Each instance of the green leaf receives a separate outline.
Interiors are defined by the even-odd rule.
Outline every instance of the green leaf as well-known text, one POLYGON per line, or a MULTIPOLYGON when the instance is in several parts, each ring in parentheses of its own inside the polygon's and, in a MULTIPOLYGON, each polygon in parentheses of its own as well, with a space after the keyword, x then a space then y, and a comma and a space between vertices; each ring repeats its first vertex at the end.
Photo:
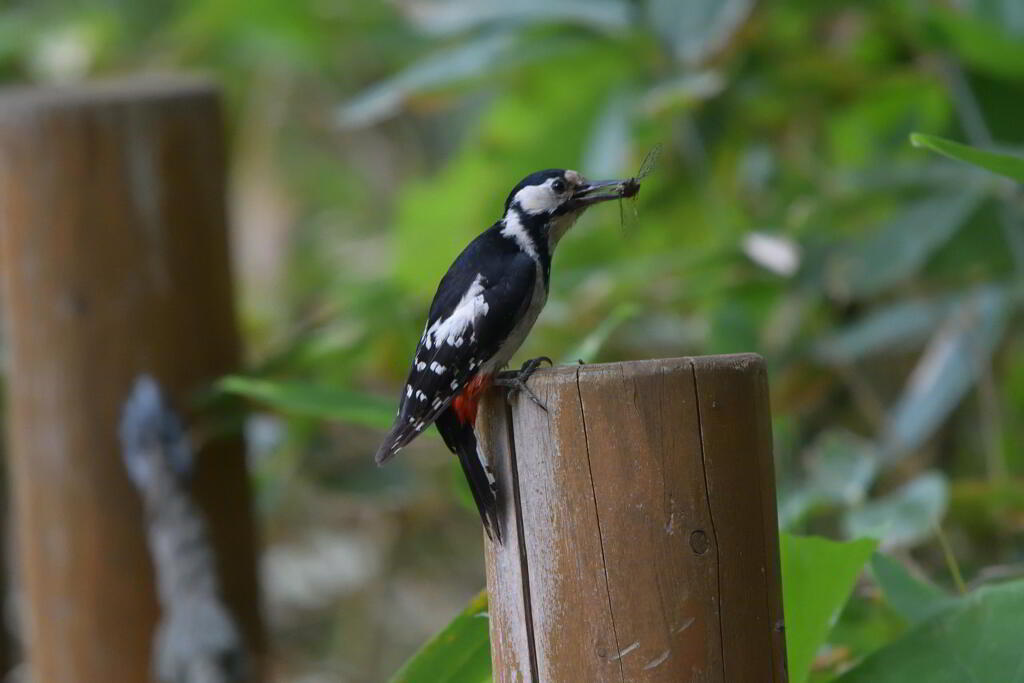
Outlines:
POLYGON ((781 553, 789 676, 790 683, 802 683, 806 680, 816 653, 826 639, 849 596, 858 575, 877 545, 877 541, 866 539, 843 543, 817 537, 801 537, 783 533, 781 537, 781 553))
POLYGON ((836 296, 845 300, 872 296, 913 276, 926 262, 930 255, 949 240, 966 221, 980 201, 982 195, 971 187, 964 191, 937 195, 909 204, 906 209, 888 221, 862 242, 838 253, 830 268, 829 285, 836 296))
POLYGON ((467 608, 412 656, 391 679, 391 683, 483 683, 491 680, 491 668, 489 634, 488 601, 487 591, 483 590, 471 600, 467 608))
POLYGON ((1024 184, 1024 157, 983 150, 939 137, 917 133, 911 133, 910 138, 911 144, 916 147, 929 149, 950 158, 976 166, 1024 184))
POLYGON ((215 389, 223 393, 239 395, 266 405, 272 409, 290 415, 326 419, 363 425, 376 428, 388 428, 394 420, 395 402, 381 397, 336 388, 298 382, 286 382, 239 376, 227 376, 217 382, 215 389))
POLYGON ((1022 654, 1020 620, 1024 610, 1024 581, 1015 581, 998 586, 984 587, 964 597, 951 606, 920 624, 898 640, 868 656, 864 661, 838 679, 838 683, 903 683, 907 681, 926 681, 930 683, 963 683, 967 681, 1021 681, 1024 676, 1024 658, 1022 654))
POLYGON ((915 544, 930 537, 946 510, 949 499, 948 485, 944 476, 937 472, 925 472, 894 492, 847 511, 843 519, 844 530, 849 537, 871 537, 880 539, 885 547, 906 546, 915 544))
POLYGON ((1003 335, 1010 307, 1007 295, 1003 289, 992 286, 981 289, 962 299, 950 312, 929 343, 908 380, 902 396, 895 407, 882 439, 883 458, 898 458, 919 447, 941 424, 975 383, 981 372, 989 366, 992 355, 1003 335))
POLYGON ((928 618, 951 605, 956 599, 925 579, 913 576, 901 563, 889 556, 881 553, 874 553, 871 562, 872 571, 884 594, 887 603, 909 623, 915 624, 928 618))
POLYGON ((828 642, 819 653, 811 680, 815 683, 830 681, 840 672, 846 670, 866 656, 905 634, 908 627, 907 622, 884 601, 867 591, 863 593, 855 591, 847 602, 835 626, 828 636, 828 642))

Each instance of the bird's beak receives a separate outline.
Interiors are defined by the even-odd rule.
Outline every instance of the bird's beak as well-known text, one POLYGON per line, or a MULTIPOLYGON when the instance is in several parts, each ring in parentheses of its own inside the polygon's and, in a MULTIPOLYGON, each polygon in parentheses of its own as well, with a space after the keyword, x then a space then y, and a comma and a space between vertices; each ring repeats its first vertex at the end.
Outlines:
POLYGON ((574 208, 583 208, 604 201, 623 197, 626 190, 627 181, 621 180, 606 180, 602 181, 588 182, 578 187, 573 195, 573 202, 574 208))

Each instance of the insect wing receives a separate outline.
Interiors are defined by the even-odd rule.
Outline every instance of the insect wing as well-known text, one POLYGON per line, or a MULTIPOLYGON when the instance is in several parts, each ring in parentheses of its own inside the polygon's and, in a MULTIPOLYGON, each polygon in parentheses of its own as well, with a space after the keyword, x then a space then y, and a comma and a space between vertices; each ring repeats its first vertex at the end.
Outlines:
POLYGON ((624 232, 629 232, 635 230, 639 224, 639 216, 637 208, 637 198, 635 196, 628 198, 619 198, 620 226, 624 232))
POLYGON ((653 171, 657 164, 662 151, 662 144, 658 143, 648 151, 644 158, 638 171, 633 180, 639 181, 647 176, 653 171))
POLYGON ((637 173, 625 182, 628 190, 619 200, 620 224, 624 231, 636 229, 639 223, 638 202, 638 196, 640 181, 652 172, 657 165, 662 149, 662 144, 658 143, 648 151, 643 160, 637 173))

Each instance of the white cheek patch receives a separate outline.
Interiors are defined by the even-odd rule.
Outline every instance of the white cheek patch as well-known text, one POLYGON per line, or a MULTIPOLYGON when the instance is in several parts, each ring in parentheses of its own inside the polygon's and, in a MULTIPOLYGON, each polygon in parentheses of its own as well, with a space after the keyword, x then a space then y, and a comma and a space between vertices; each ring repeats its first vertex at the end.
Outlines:
POLYGON ((523 211, 531 215, 546 212, 552 211, 558 207, 559 201, 551 186, 551 179, 543 185, 538 186, 534 185, 525 187, 516 193, 515 200, 523 211))

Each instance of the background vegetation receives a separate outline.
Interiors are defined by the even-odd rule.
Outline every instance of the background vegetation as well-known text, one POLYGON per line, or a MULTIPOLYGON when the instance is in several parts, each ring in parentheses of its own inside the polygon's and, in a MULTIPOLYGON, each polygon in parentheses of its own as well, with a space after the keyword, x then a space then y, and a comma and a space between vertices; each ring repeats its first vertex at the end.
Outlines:
MULTIPOLYGON (((1020 675, 1018 643, 1024 520, 1024 342, 1020 318, 1024 280, 1024 173, 1011 157, 1024 143, 1024 5, 1017 0, 768 1, 738 0, 457 0, 370 2, 355 0, 8 0, 0 19, 0 77, 10 82, 52 83, 170 68, 203 70, 224 85, 232 140, 235 251, 250 363, 247 375, 223 380, 220 391, 249 395, 261 406, 246 422, 266 544, 265 585, 282 680, 381 681, 465 605, 484 583, 479 525, 453 461, 433 435, 421 438, 394 465, 378 470, 371 462, 439 275, 465 242, 496 219, 507 189, 532 169, 565 165, 595 177, 630 174, 652 144, 664 143, 660 169, 647 180, 636 207, 606 205, 583 220, 560 247, 548 307, 522 354, 595 361, 755 350, 770 366, 782 528, 795 534, 878 541, 843 544, 785 536, 787 626, 793 680, 905 680, 911 671, 927 680, 1007 680, 1020 675), (1001 171, 1001 176, 909 144, 915 130, 1012 155, 982 158, 926 137, 917 142, 1001 171)), ((451 680, 482 680, 487 659, 477 657, 451 680)), ((454 624, 460 646, 487 635, 454 624)))

